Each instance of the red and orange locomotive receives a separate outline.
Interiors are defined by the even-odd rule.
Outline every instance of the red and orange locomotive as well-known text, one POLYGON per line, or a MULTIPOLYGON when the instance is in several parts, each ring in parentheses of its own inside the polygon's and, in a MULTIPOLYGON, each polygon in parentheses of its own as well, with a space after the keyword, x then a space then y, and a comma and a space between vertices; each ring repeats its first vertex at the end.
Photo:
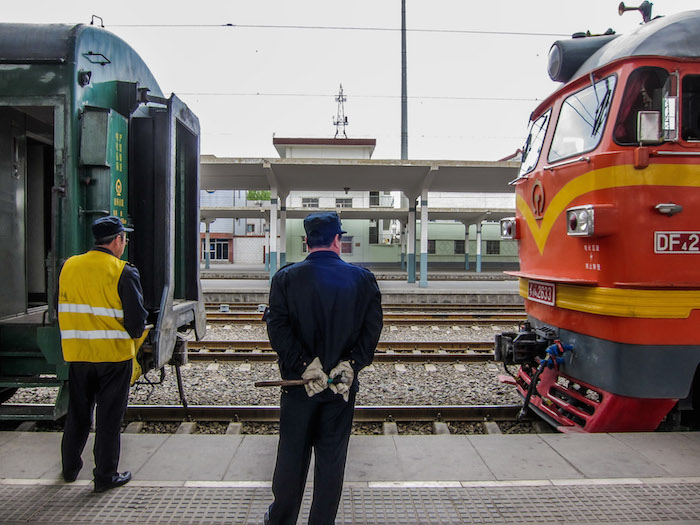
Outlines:
POLYGON ((649 20, 650 3, 641 6, 646 22, 629 35, 574 36, 572 40, 555 42, 549 54, 549 74, 553 80, 566 83, 533 111, 520 172, 515 182, 517 217, 501 221, 502 237, 519 239, 519 283, 529 319, 519 332, 497 335, 496 359, 522 365, 514 381, 529 408, 564 432, 654 431, 673 407, 700 409, 700 38, 700 10, 649 20))

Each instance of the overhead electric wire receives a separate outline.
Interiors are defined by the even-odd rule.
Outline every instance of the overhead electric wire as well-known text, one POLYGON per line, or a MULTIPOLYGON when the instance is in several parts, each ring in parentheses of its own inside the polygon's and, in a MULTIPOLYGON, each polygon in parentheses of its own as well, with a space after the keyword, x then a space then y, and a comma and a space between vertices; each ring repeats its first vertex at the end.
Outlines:
MULTIPOLYGON (((178 96, 253 96, 276 97, 296 97, 327 98, 335 95, 326 94, 300 93, 281 93, 247 92, 177 92, 178 96)), ((503 102, 537 102, 542 99, 536 98, 496 97, 472 97, 450 96, 419 96, 409 96, 408 98, 414 100, 465 100, 503 102)), ((353 95, 353 99, 369 98, 386 99, 393 99, 400 98, 400 95, 353 95)))
MULTIPOLYGON (((327 30, 350 31, 356 31, 401 32, 400 28, 340 26, 313 26, 291 25, 253 24, 237 24, 228 23, 224 24, 119 24, 105 25, 104 28, 227 28, 260 29, 327 30)), ((572 35, 560 33, 545 33, 514 31, 497 31, 475 30, 447 29, 407 28, 406 32, 424 33, 467 34, 507 36, 564 37, 569 37, 572 35)))

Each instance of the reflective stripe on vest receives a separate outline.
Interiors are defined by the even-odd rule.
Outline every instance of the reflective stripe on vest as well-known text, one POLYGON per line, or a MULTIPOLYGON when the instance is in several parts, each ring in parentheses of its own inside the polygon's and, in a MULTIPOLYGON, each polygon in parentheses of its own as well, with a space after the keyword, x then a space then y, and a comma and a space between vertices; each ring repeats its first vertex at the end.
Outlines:
POLYGON ((134 358, 134 342, 123 326, 123 307, 118 291, 118 283, 126 263, 110 254, 95 249, 84 254, 69 258, 62 269, 59 281, 59 297, 58 314, 64 360, 69 361, 106 362, 119 362, 134 358))
POLYGON ((95 307, 87 304, 69 304, 59 304, 59 313, 63 312, 66 313, 89 313, 98 316, 105 316, 119 318, 123 318, 123 310, 119 309, 99 307, 95 307))

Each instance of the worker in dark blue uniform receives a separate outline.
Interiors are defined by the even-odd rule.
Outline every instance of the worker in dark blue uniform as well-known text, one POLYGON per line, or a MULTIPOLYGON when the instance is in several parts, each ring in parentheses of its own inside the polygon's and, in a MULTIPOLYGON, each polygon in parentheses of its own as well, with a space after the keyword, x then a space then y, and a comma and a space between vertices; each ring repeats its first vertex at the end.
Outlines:
POLYGON ((296 524, 302 501, 312 450, 315 456, 312 503, 308 524, 325 525, 334 523, 341 497, 347 452, 358 385, 358 372, 372 362, 382 328, 381 296, 375 277, 369 270, 343 262, 340 257, 342 229, 338 214, 329 212, 310 214, 304 221, 306 240, 310 253, 304 261, 280 269, 273 278, 271 285, 267 328, 271 344, 277 355, 282 379, 310 379, 307 385, 283 388, 281 396, 280 435, 272 488, 274 500, 264 518, 264 523, 279 525, 296 524))
POLYGON ((134 266, 121 259, 127 243, 126 233, 133 230, 125 228, 118 217, 109 216, 95 220, 92 227, 96 247, 84 254, 73 256, 66 261, 60 273, 59 286, 58 318, 64 359, 69 363, 69 405, 62 443, 63 479, 68 482, 75 481, 83 465, 81 457, 91 427, 93 410, 96 406, 96 430, 94 448, 94 491, 100 492, 126 484, 131 478, 131 472, 117 473, 120 450, 120 437, 121 425, 127 406, 133 359, 145 327, 147 312, 144 307, 139 272, 134 266))

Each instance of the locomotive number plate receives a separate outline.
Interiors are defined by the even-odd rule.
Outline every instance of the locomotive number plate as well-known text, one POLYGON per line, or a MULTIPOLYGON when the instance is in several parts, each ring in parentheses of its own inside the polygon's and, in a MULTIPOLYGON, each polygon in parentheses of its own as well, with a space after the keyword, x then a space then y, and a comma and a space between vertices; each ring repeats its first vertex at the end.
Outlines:
POLYGON ((555 283, 548 283, 530 280, 528 283, 528 299, 540 303, 553 306, 555 305, 555 283))
POLYGON ((654 253, 660 253, 691 254, 700 254, 700 231, 656 231, 654 238, 654 253))

